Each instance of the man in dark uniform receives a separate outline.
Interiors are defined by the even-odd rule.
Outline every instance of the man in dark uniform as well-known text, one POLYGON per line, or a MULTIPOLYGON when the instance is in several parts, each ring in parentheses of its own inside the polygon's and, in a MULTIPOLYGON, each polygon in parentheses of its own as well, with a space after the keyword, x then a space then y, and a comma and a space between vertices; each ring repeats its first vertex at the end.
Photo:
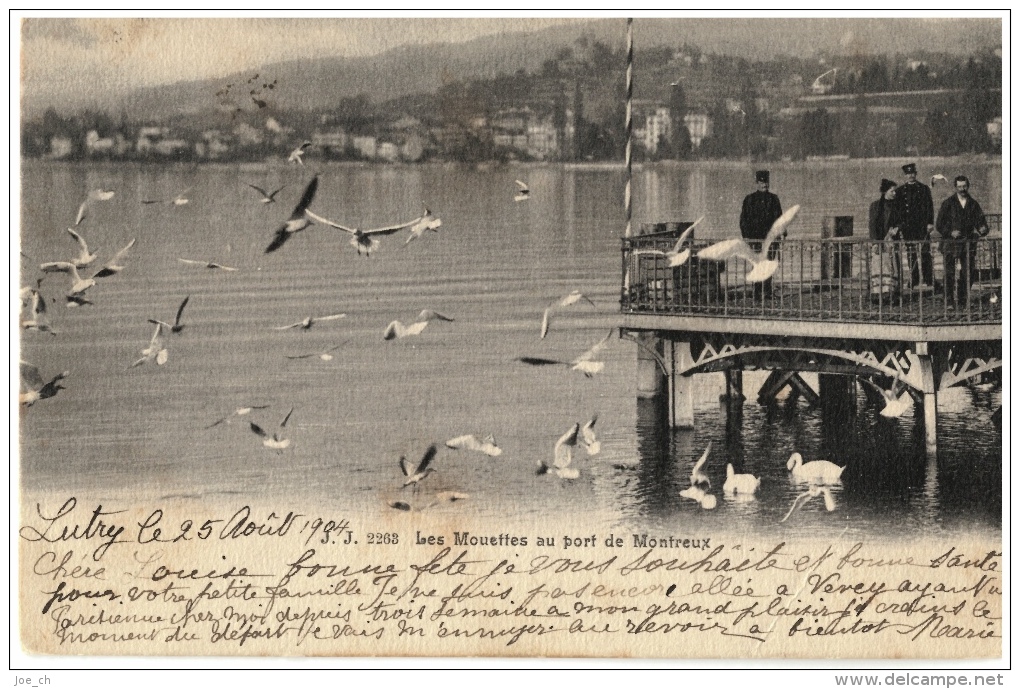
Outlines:
POLYGON ((941 205, 938 216, 937 229, 942 238, 940 249, 944 257, 945 275, 945 293, 948 304, 953 306, 954 300, 958 306, 965 306, 968 300, 970 285, 976 280, 977 272, 975 261, 978 246, 977 239, 986 236, 989 232, 984 213, 978 202, 969 195, 969 179, 962 175, 955 178, 956 193, 946 199, 941 205), (960 265, 960 278, 956 280, 956 266, 960 265))
MULTIPOLYGON (((742 236, 755 251, 760 250, 763 241, 774 223, 782 214, 781 204, 778 196, 769 192, 770 174, 766 169, 755 172, 757 191, 746 196, 743 201, 740 219, 740 228, 742 236)), ((772 292, 772 278, 764 282, 762 288, 755 284, 755 296, 763 292, 770 296, 772 292)), ((774 246, 769 248, 768 257, 774 259, 778 250, 774 246)))
POLYGON ((902 167, 907 181, 896 190, 896 197, 900 205, 901 233, 902 239, 908 243, 908 258, 911 268, 911 286, 915 287, 920 283, 930 287, 934 285, 933 274, 933 263, 929 239, 934 227, 934 207, 930 188, 926 185, 918 182, 916 164, 910 163, 902 167))

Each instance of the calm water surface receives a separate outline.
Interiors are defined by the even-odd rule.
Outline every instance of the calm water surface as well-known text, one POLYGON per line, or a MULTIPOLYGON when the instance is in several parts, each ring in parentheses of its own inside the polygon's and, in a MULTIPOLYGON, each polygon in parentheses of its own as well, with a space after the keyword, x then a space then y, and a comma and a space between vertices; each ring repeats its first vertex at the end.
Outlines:
MULTIPOLYGON (((300 496, 338 511, 380 509, 401 496, 398 456, 418 459, 428 444, 468 433, 494 435, 505 453, 498 458, 442 448, 418 501, 441 489, 467 492, 472 498, 449 507, 452 513, 499 519, 591 516, 593 524, 637 530, 881 536, 1001 529, 1001 435, 990 420, 1002 393, 955 388, 940 394, 940 453, 937 463, 924 459, 923 431, 912 414, 880 423, 861 398, 857 416, 829 418, 803 402, 761 408, 752 399, 764 373, 744 376, 749 399, 739 414, 727 416, 718 401, 722 374, 700 376, 696 382, 696 430, 670 432, 653 403, 635 399, 635 344, 614 338, 605 352, 606 370, 590 380, 563 367, 532 368, 513 361, 523 355, 571 360, 606 335, 618 306, 623 178, 621 170, 536 168, 325 167, 312 210, 345 224, 372 228, 418 216, 423 201, 444 221, 441 231, 403 247, 403 234, 386 238, 372 258, 358 257, 342 232, 315 225, 269 256, 262 252, 312 174, 309 167, 82 167, 32 163, 22 173, 22 285, 35 279, 39 262, 68 259, 77 248, 66 231, 88 189, 116 189, 114 200, 96 206, 79 230, 101 253, 96 265, 137 237, 124 271, 89 290, 95 307, 64 309, 65 276, 49 275, 43 284, 57 336, 24 332, 21 355, 50 375, 69 369, 65 392, 21 412, 22 482, 26 490, 159 499, 175 496, 268 499, 300 496), (710 440, 714 448, 706 469, 718 494, 728 462, 763 479, 757 499, 705 511, 678 496, 694 462, 710 440), (780 524, 802 487, 791 484, 784 464, 792 451, 847 466, 832 513, 817 498, 780 524), (556 438, 597 412, 603 452, 590 459, 575 453, 582 477, 573 483, 534 475, 537 460, 550 459, 556 438), (171 320, 182 298, 190 295, 183 332, 171 338, 168 364, 128 369, 152 336, 148 318, 171 320), (409 323, 426 306, 456 318, 453 323, 432 323, 420 337, 384 342, 382 331, 395 318, 409 323), (576 288, 591 296, 599 308, 579 304, 555 319, 548 338, 539 340, 540 315, 548 303, 576 288), (263 448, 246 420, 273 429, 293 406, 290 448, 280 453, 263 448), (348 316, 304 331, 271 328, 338 311, 348 316), (238 407, 261 404, 271 407, 209 430, 204 427, 238 407), (263 205, 245 182, 272 189, 287 183, 276 205, 263 205), (239 269, 230 273, 182 264, 177 259, 213 260, 239 269), (142 205, 142 199, 170 199, 188 189, 188 206, 142 205), (525 203, 513 202, 516 177, 528 180, 533 196, 525 203), (340 345, 332 359, 286 359, 340 345)), ((750 168, 720 165, 639 170, 635 182, 635 221, 707 218, 703 238, 735 236, 741 198, 752 189, 750 168)), ((813 237, 825 215, 855 215, 859 234, 881 177, 896 177, 897 163, 847 161, 832 165, 772 167, 773 187, 786 205, 803 204, 790 236, 813 237)), ((922 170, 969 174, 974 195, 990 213, 1001 208, 1001 166, 922 161, 922 170)))

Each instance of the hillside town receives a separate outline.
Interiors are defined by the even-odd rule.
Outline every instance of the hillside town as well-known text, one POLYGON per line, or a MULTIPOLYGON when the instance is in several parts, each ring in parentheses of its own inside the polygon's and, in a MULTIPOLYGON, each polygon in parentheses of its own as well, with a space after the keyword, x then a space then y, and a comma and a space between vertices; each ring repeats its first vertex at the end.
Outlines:
MULTIPOLYGON (((623 54, 620 47, 582 40, 545 62, 539 71, 448 83, 435 93, 413 95, 378 104, 369 94, 338 98, 335 107, 312 111, 288 108, 273 99, 273 83, 255 73, 260 90, 249 98, 224 96, 230 89, 220 87, 218 106, 203 112, 171 113, 157 121, 136 121, 126 113, 46 111, 42 117, 22 123, 22 155, 55 160, 126 159, 145 161, 243 161, 284 157, 297 144, 308 140, 308 159, 411 163, 430 161, 532 161, 573 162, 619 160, 625 143, 623 54)), ((677 48, 656 47, 644 50, 635 66, 633 137, 636 160, 745 159, 760 161, 1002 152, 1001 50, 966 56, 939 54, 854 57, 833 54, 815 59, 781 58, 758 62, 708 53, 687 45, 677 48)))

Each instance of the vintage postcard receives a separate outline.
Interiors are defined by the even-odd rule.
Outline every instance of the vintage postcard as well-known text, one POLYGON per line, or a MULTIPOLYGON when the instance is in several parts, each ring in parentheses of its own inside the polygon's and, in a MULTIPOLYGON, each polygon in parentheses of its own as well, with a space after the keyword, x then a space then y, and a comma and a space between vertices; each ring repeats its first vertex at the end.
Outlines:
POLYGON ((20 255, 17 519, 17 642, 31 665, 67 656, 446 657, 957 660, 980 662, 1003 657, 1003 320, 1004 310, 1003 21, 1000 17, 230 18, 46 17, 20 17, 20 255))

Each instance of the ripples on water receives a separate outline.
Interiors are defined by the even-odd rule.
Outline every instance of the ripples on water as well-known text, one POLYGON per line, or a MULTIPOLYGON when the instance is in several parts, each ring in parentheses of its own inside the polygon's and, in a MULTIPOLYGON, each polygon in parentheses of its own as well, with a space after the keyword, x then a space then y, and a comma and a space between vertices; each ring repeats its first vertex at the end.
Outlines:
MULTIPOLYGON (((85 167, 27 164, 22 174, 22 285, 34 278, 38 262, 67 258, 75 246, 65 231, 89 188, 115 188, 116 199, 96 206, 80 231, 104 258, 137 237, 124 271, 90 290, 96 307, 50 310, 56 337, 26 332, 22 356, 49 374, 70 369, 66 391, 21 413, 22 481, 26 489, 159 498, 172 495, 304 497, 334 511, 384 507, 400 494, 399 455, 416 460, 428 444, 466 433, 494 434, 505 454, 498 458, 442 448, 427 490, 459 490, 472 496, 449 512, 499 519, 590 515, 597 524, 690 534, 754 530, 769 533, 882 535, 1001 528, 1001 436, 989 419, 1002 394, 956 388, 940 394, 940 457, 935 464, 924 459, 922 426, 911 416, 880 424, 860 398, 858 415, 828 418, 803 402, 764 408, 752 402, 760 374, 744 377, 749 401, 733 416, 720 408, 721 373, 697 377, 695 430, 671 432, 652 403, 634 398, 635 345, 615 339, 606 350, 606 371, 589 380, 562 367, 534 369, 513 361, 523 355, 571 360, 604 336, 618 307, 623 178, 619 170, 325 167, 313 210, 345 224, 368 227, 414 218, 425 201, 444 222, 441 230, 404 247, 402 235, 388 237, 372 258, 360 258, 339 231, 316 226, 296 236, 275 255, 262 253, 276 227, 290 212, 311 172, 294 167, 85 167), (677 495, 708 440, 714 448, 706 469, 718 494, 728 462, 763 479, 757 500, 704 510, 677 495), (561 433, 598 411, 603 452, 590 460, 576 452, 582 479, 566 482, 533 473, 561 433), (847 466, 830 514, 818 497, 779 524, 802 487, 790 483, 784 462, 794 452, 847 466), (148 318, 170 319, 186 294, 185 331, 171 339, 168 365, 127 368, 152 336, 148 318), (425 306, 453 316, 455 323, 432 323, 420 337, 384 343, 381 332, 392 319, 410 321, 425 306), (592 296, 600 311, 578 305, 556 319, 546 340, 537 337, 542 309, 574 288, 592 296), (292 405, 291 448, 280 454, 262 448, 246 419, 274 428, 292 405), (235 407, 271 403, 272 408, 206 431, 206 426, 235 407), (348 318, 282 333, 271 328, 339 310, 348 318), (289 184, 276 205, 261 205, 246 181, 266 188, 289 184), (172 198, 189 187, 191 203, 184 207, 143 206, 142 198, 172 198), (240 268, 233 274, 184 265, 177 258, 211 260, 240 268), (284 358, 342 344, 331 361, 284 358), (533 194, 525 203, 512 201, 515 177, 527 178, 533 194)), ((735 235, 741 197, 751 189, 750 169, 708 166, 639 171, 634 218, 651 221, 707 217, 702 237, 735 235)), ((787 205, 804 205, 791 236, 816 236, 823 215, 856 215, 859 234, 880 178, 894 175, 899 164, 849 162, 815 169, 773 168, 774 189, 787 205)), ((990 212, 1001 205, 1001 168, 921 164, 922 169, 970 175, 975 195, 990 212)), ((60 299, 65 277, 54 274, 42 284, 45 295, 60 299)))

